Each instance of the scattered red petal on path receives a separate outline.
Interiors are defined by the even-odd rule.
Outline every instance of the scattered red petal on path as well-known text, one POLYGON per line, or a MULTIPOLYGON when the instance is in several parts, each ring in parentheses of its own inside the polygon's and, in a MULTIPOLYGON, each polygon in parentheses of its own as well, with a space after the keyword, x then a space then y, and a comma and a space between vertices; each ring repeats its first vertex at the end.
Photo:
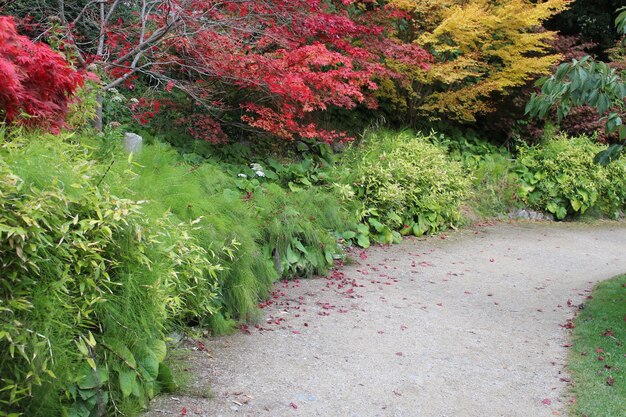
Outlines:
POLYGON ((403 353, 401 352, 396 352, 396 354, 395 352, 396 356, 403 356, 403 353))
POLYGON ((181 416, 186 416, 187 414, 187 410, 184 406, 181 410, 181 416))
POLYGON ((292 402, 289 404, 292 408, 296 409, 299 407, 294 403, 292 402))
POLYGON ((547 405, 551 405, 552 403, 552 401, 550 399, 546 398, 542 400, 542 404, 547 405))
POLYGON ((442 307, 443 305, 443 303, 437 303, 437 307, 438 306, 442 307))
POLYGON ((494 258, 490 258, 489 261, 489 262, 493 262, 491 263, 495 262, 495 259, 494 258))
POLYGON ((291 332, 294 334, 301 334, 300 331, 294 330, 291 332))

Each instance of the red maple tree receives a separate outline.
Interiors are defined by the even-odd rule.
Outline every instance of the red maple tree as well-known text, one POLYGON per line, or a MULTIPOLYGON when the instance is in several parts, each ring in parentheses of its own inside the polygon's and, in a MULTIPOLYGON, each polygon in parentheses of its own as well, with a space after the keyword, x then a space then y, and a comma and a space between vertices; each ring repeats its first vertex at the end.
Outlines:
POLYGON ((55 131, 63 126, 71 96, 83 82, 83 76, 69 65, 62 56, 43 43, 30 41, 27 37, 18 34, 13 18, 0 15, 0 80, 0 117, 7 122, 48 128, 55 131))

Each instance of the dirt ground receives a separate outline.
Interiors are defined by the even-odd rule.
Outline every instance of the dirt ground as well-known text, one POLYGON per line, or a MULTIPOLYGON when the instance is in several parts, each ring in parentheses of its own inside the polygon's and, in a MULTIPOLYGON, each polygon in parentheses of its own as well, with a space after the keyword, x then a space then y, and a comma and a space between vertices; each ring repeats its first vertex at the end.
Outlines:
POLYGON ((568 323, 585 302, 595 282, 626 272, 626 225, 622 223, 579 224, 519 222, 484 226, 422 239, 407 239, 401 244, 353 253, 354 264, 340 269, 329 277, 277 284, 275 293, 258 324, 238 334, 206 340, 206 350, 194 348, 188 351, 191 384, 186 395, 161 396, 154 401, 146 417, 183 416, 230 417, 234 416, 421 417, 541 417, 567 414, 569 376, 563 366, 568 352, 568 323))

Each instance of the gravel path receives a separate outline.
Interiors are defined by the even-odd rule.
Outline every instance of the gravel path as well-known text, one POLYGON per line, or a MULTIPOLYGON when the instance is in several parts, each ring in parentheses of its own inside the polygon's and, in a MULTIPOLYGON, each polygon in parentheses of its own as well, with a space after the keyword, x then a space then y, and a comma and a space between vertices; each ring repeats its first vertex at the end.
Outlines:
POLYGON ((587 224, 519 223, 478 227, 427 239, 408 239, 400 245, 370 249, 353 257, 357 262, 326 278, 278 284, 276 295, 257 327, 251 326, 249 331, 207 341, 207 351, 189 351, 194 392, 204 392, 207 385, 211 387, 210 399, 183 395, 157 397, 146 417, 175 416, 296 416, 357 417, 392 416, 434 417, 534 417, 566 415, 568 376, 564 368, 569 332, 567 325, 596 282, 626 272, 626 224, 613 223, 587 224))

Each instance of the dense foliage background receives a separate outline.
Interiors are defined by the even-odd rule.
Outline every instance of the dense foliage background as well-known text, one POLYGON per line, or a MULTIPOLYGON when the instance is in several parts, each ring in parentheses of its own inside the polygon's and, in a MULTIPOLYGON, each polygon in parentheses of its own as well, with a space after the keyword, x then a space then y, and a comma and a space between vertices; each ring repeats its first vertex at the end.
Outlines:
POLYGON ((275 0, 253 1, 165 0, 102 1, 20 0, 0 2, 0 244, 0 416, 73 416, 136 415, 156 393, 177 389, 168 352, 174 334, 223 334, 258 319, 258 303, 265 302, 276 280, 326 273, 345 257, 349 248, 399 242, 405 236, 435 233, 484 218, 505 218, 523 208, 541 211, 560 221, 583 216, 623 217, 626 204, 626 160, 620 153, 626 130, 622 124, 625 96, 623 39, 626 15, 615 1, 445 0, 275 0), (128 154, 122 145, 126 131, 143 135, 142 149, 128 154), (524 111, 543 119, 527 119, 524 111))

